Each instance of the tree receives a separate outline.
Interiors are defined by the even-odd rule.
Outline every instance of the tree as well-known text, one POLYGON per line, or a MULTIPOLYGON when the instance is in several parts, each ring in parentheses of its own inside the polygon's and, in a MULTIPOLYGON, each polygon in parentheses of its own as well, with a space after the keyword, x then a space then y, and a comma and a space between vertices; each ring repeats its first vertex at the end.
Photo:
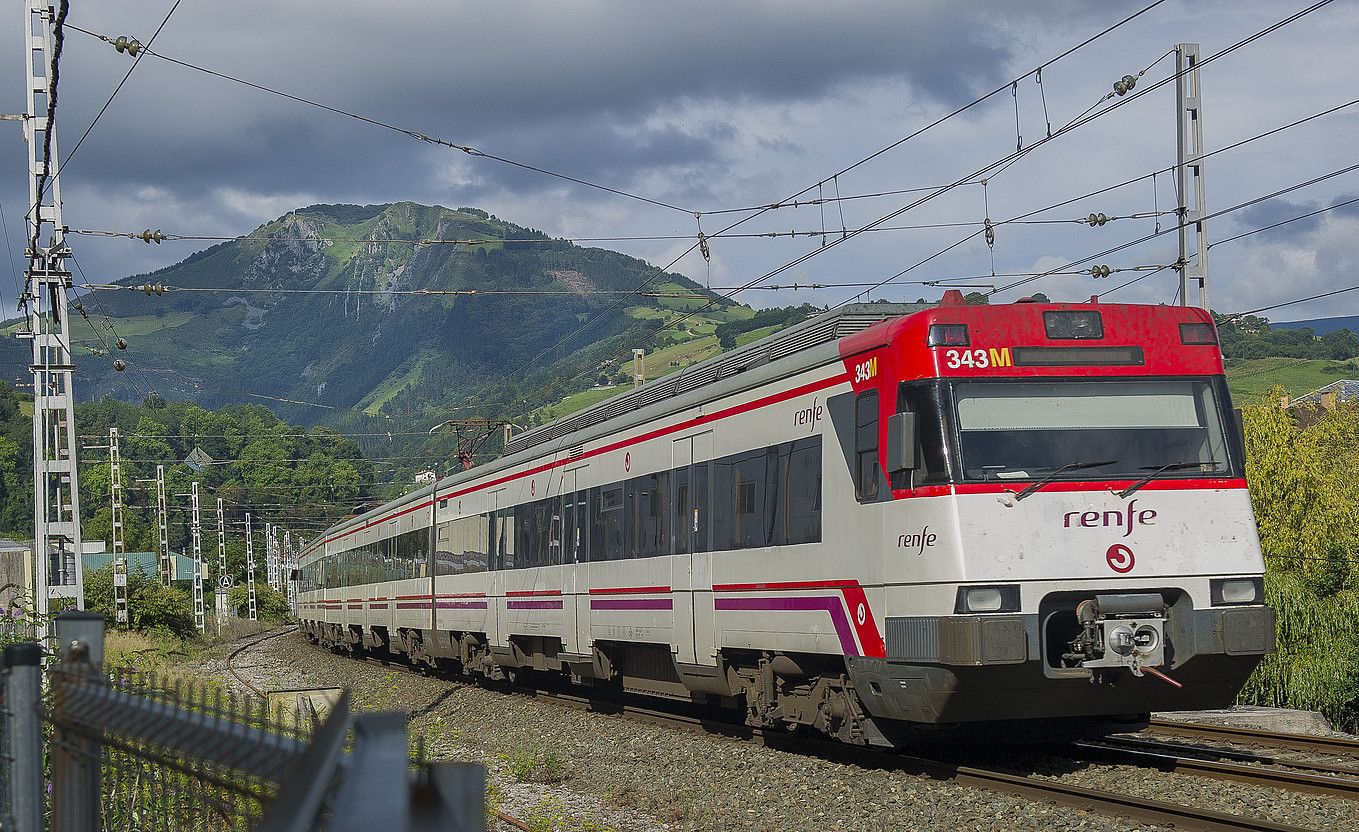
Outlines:
POLYGON ((1337 725, 1353 728, 1359 721, 1359 636, 1352 625, 1359 615, 1359 525, 1359 447, 1359 407, 1347 404, 1330 411, 1315 409, 1291 412, 1277 405, 1283 389, 1275 387, 1263 400, 1243 410, 1247 444, 1247 476, 1266 565, 1266 598, 1277 613, 1278 651, 1266 657, 1241 694, 1245 702, 1320 710, 1337 725))

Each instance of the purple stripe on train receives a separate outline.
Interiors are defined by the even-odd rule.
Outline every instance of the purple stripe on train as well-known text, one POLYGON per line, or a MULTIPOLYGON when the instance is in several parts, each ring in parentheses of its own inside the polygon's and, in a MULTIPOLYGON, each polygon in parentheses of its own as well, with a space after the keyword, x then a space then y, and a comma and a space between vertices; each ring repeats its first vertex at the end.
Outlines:
POLYGON ((563 608, 563 604, 562 600, 507 600, 506 605, 507 609, 519 609, 523 610, 534 609, 546 610, 551 609, 559 610, 563 608))
POLYGON ((668 598, 658 599, 609 599, 591 599, 589 607, 593 610, 673 610, 673 599, 668 598))
POLYGON ((483 610, 487 609, 488 605, 487 601, 483 600, 464 600, 460 601, 439 601, 437 605, 439 609, 478 609, 483 610))
POLYGON ((733 598, 715 598, 715 609, 721 611, 815 611, 822 610, 829 613, 845 655, 860 656, 850 624, 846 616, 840 596, 816 596, 811 597, 733 598))

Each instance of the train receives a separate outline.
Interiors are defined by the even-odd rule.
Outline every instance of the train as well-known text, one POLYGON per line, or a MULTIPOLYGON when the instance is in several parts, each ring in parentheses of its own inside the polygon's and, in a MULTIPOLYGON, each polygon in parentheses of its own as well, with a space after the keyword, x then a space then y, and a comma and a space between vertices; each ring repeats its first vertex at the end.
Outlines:
POLYGON ((427 668, 522 684, 569 684, 726 709, 750 726, 815 732, 852 744, 890 746, 949 731, 1037 733, 1126 730, 1156 711, 1227 707, 1275 639, 1274 616, 1264 597, 1262 556, 1245 477, 1242 423, 1228 393, 1216 328, 1207 310, 1180 306, 1033 302, 971 306, 953 289, 937 305, 868 303, 843 306, 507 439, 500 458, 447 477, 326 530, 297 559, 298 615, 307 638, 340 651, 377 651, 427 668))

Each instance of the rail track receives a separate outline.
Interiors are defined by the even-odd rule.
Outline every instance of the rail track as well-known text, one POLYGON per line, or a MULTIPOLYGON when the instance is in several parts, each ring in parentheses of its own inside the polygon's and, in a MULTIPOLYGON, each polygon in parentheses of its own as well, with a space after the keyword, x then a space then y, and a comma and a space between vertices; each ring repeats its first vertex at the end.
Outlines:
MULTIPOLYGON (((1206 832, 1316 832, 1290 824, 1069 784, 1044 777, 1014 773, 940 757, 919 756, 892 750, 858 747, 783 731, 755 728, 730 722, 695 708, 658 708, 610 699, 596 698, 565 690, 519 687, 460 676, 461 681, 580 709, 702 734, 715 734, 789 752, 857 766, 904 773, 1149 824, 1206 832)), ((1135 766, 1359 801, 1359 768, 1308 761, 1283 760, 1253 752, 1163 742, 1140 735, 1070 743, 1052 748, 1055 753, 1094 762, 1135 766)), ((1338 756, 1354 755, 1353 743, 1317 738, 1262 732, 1263 740, 1255 742, 1256 732, 1237 728, 1223 734, 1213 726, 1153 722, 1154 731, 1245 745, 1282 748, 1338 756), (1200 733, 1178 731, 1181 727, 1210 729, 1200 733)), ((234 670, 232 659, 263 642, 289 632, 275 632, 235 648, 228 660, 228 670, 247 687, 259 691, 234 670)), ((358 654, 352 658, 386 667, 400 667, 413 674, 419 673, 399 661, 358 654)), ((514 817, 499 818, 517 829, 527 828, 514 817)))
POLYGON ((1147 731, 1154 734, 1211 741, 1246 746, 1277 748, 1340 757, 1359 759, 1359 741, 1345 738, 1301 735, 1228 726, 1160 720, 1152 720, 1147 731))
POLYGON ((234 679, 261 699, 267 699, 267 693, 255 685, 240 672, 235 666, 235 661, 241 654, 263 642, 286 635, 297 630, 296 625, 292 625, 268 631, 259 637, 236 646, 228 655, 226 661, 226 669, 234 679))

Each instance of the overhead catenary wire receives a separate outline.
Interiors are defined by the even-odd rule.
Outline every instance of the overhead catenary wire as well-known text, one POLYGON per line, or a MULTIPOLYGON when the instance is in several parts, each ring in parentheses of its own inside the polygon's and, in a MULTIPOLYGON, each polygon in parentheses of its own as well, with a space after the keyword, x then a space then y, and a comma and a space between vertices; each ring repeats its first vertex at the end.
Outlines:
MULTIPOLYGON (((402 133, 424 141, 432 141, 470 153, 474 153, 475 149, 446 142, 439 142, 426 135, 400 128, 382 121, 343 110, 237 78, 154 53, 150 53, 162 58, 205 73, 216 76, 309 105, 314 106, 402 133)), ((834 179, 838 188, 838 177, 842 174, 858 167, 877 157, 898 147, 915 137, 982 102, 991 97, 994 93, 980 97, 946 115, 856 162, 838 173, 821 180, 821 184, 834 179)), ((1126 17, 1040 65, 1035 71, 1041 70, 1102 37, 1160 5, 1166 0, 1157 0, 1142 9, 1126 17)), ((525 364, 505 376, 511 377, 546 354, 558 348, 599 320, 609 310, 604 310, 587 320, 578 328, 525 364)), ((698 242, 679 254, 669 265, 655 271, 651 277, 639 284, 638 288, 643 289, 659 275, 664 273, 699 246, 698 242)), ((76 30, 112 44, 114 40, 103 35, 82 29, 76 30)), ((727 231, 746 221, 762 214, 767 209, 763 209, 729 226, 723 231, 727 231)), ((506 159, 478 152, 479 155, 483 155, 513 164, 519 164, 506 159)), ((814 185, 789 197, 795 199, 818 185, 814 185)), ((996 89, 997 91, 1008 89, 1008 83, 996 89)), ((647 198, 630 195, 649 202, 647 198)), ((1033 73, 1026 73, 1021 79, 1033 73)), ((842 236, 841 241, 848 238, 842 236)), ((613 308, 618 308, 616 303, 613 308)))
MULTIPOLYGON (((1359 104, 1359 97, 1236 141, 1188 160, 1188 164, 1195 164, 1219 154, 1228 152, 1336 113, 1359 104)), ((1149 173, 1130 178, 1077 196, 994 223, 995 227, 1007 225, 1016 220, 1053 210, 1125 187, 1173 171, 1176 166, 1169 166, 1149 173)), ((979 232, 974 232, 965 237, 885 279, 874 284, 869 288, 878 289, 886 285, 902 283, 898 278, 978 236, 979 232)), ((1062 268, 1048 272, 1020 276, 1026 277, 1043 277, 1070 273, 1062 268)), ((1155 228, 1159 233, 1162 229, 1159 222, 1155 228)))
MULTIPOLYGON (((137 59, 146 54, 175 65, 289 100, 395 132, 425 143, 460 151, 470 156, 484 158, 524 170, 660 207, 689 214, 693 211, 666 201, 602 184, 442 138, 414 129, 401 127, 383 120, 327 104, 212 69, 150 49, 148 44, 140 49, 137 59)), ((118 40, 71 24, 70 29, 116 46, 118 40)))
POLYGON ((1359 196, 1318 209, 1313 211, 1262 227, 1252 229, 1215 242, 1209 243, 1207 247, 1209 249, 1263 232, 1271 230, 1353 204, 1359 203, 1359 196))
MULTIPOLYGON (((888 214, 860 229, 857 233, 863 233, 866 228, 876 227, 960 184, 986 175, 998 167, 1007 166, 1016 159, 1054 140, 1118 109, 1177 79, 1193 68, 1186 68, 1164 79, 1121 98, 1112 105, 1077 118, 1059 130, 964 177, 945 187, 888 214)), ((660 329, 664 331, 710 308, 716 303, 728 300, 735 295, 767 280, 855 236, 851 233, 805 254, 694 310, 689 311, 663 324, 660 329)), ((1319 0, 1309 6, 1252 34, 1214 54, 1199 61, 1194 68, 1200 68, 1222 58, 1287 25, 1333 2, 1333 0, 1319 0)), ((590 368, 558 383, 551 389, 559 389, 563 383, 569 383, 594 370, 590 368)), ((730 226, 726 230, 752 219, 747 217, 730 226)), ((691 247, 673 261, 672 265, 694 248, 691 247)), ((1008 89, 1008 84, 997 91, 1008 89)), ((965 242, 966 238, 950 248, 965 242)), ((568 340, 563 338, 557 346, 568 340)), ((547 353, 546 349, 539 356, 547 353)), ((983 232, 979 231, 969 237, 983 232)))
MULTIPOLYGON (((60 162, 56 174, 68 165, 110 106, 139 64, 143 53, 149 49, 180 5, 182 0, 175 1, 147 42, 144 46, 138 44, 133 55, 133 63, 116 86, 87 128, 66 156, 65 160, 60 162)), ((54 42, 54 55, 59 52, 60 46, 54 42)), ((38 192, 39 204, 42 198, 42 187, 38 192)), ((53 82, 53 99, 55 99, 55 76, 53 82)), ((70 24, 69 28, 76 30, 76 26, 70 24)), ((63 8, 68 4, 63 0, 62 4, 63 8)), ((56 62, 54 57, 54 73, 56 62)))
MULTIPOLYGON (((452 245, 473 247, 509 244, 550 244, 594 242, 653 241, 693 240, 693 234, 670 234, 607 237, 534 238, 410 239, 350 239, 326 237, 307 237, 308 241, 315 242, 372 245, 452 245)), ((704 239, 745 239, 843 236, 855 229, 830 230, 820 229, 704 234, 704 239)), ((1172 211, 1152 211, 1120 215, 1100 215, 1097 224, 1093 215, 1084 217, 1025 221, 1018 224, 1035 225, 1102 225, 1119 220, 1148 218, 1176 213, 1172 211)), ((278 237, 275 232, 234 236, 178 234, 157 231, 149 236, 156 241, 222 241, 273 240, 278 237)), ((985 226, 985 220, 961 220, 957 221, 885 226, 866 229, 867 232, 888 232, 985 226)), ((66 228, 66 234, 147 240, 149 232, 66 228)))
MULTIPOLYGON (((1191 225, 1195 222, 1203 222, 1315 184, 1358 170, 1359 164, 1354 164, 1246 201, 1205 215, 1191 222, 1183 222, 1085 258, 1065 264, 1059 268, 1068 269, 1086 262, 1113 254, 1191 225)), ((1031 277, 1025 278, 992 291, 988 295, 1018 287, 1043 278, 1050 275, 1041 274, 1031 277)))

